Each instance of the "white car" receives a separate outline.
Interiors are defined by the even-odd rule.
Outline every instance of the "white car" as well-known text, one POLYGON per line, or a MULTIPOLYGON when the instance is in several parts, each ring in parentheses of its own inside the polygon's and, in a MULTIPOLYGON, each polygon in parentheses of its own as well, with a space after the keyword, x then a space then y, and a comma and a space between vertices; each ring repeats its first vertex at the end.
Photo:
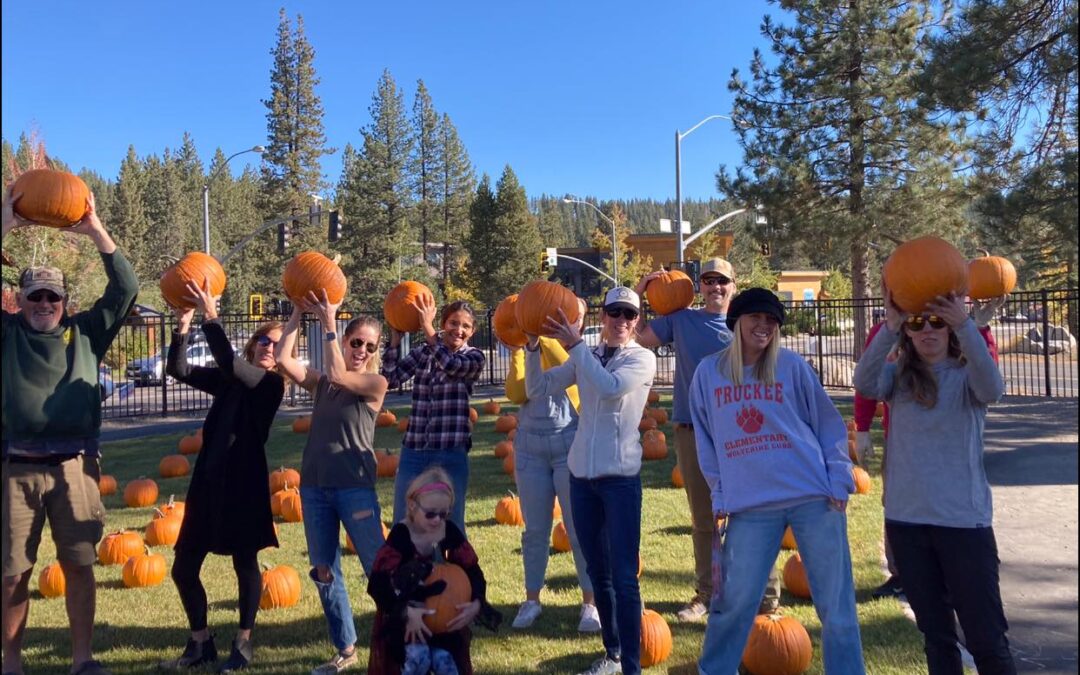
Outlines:
POLYGON ((600 337, 602 326, 598 325, 585 326, 582 334, 582 338, 586 345, 591 348, 597 347, 600 343, 600 337))

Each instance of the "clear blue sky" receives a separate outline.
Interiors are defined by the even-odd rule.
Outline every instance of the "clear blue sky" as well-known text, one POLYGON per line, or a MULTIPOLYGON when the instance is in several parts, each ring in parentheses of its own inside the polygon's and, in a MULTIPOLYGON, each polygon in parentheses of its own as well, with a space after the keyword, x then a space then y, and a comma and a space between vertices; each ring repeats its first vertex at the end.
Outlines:
MULTIPOLYGON (((530 195, 571 193, 609 198, 666 198, 674 196, 674 134, 711 114, 730 112, 731 97, 726 87, 733 66, 746 74, 754 46, 765 47, 758 29, 764 13, 781 14, 764 0, 503 2, 291 2, 285 7, 291 17, 301 14, 315 51, 327 142, 340 150, 323 163, 326 180, 337 183, 343 146, 358 143, 378 77, 386 67, 405 91, 409 110, 417 78, 425 80, 437 108, 453 119, 477 169, 496 177, 509 162, 530 195)), ((2 132, 9 141, 36 126, 51 152, 77 169, 86 166, 113 180, 130 143, 141 156, 179 146, 183 132, 189 130, 205 163, 219 146, 228 154, 266 141, 265 107, 279 4, 265 2, 13 1, 2 4, 2 132)), ((715 119, 683 141, 683 195, 691 199, 716 196, 714 175, 719 164, 738 165, 742 156, 728 121, 715 119)))

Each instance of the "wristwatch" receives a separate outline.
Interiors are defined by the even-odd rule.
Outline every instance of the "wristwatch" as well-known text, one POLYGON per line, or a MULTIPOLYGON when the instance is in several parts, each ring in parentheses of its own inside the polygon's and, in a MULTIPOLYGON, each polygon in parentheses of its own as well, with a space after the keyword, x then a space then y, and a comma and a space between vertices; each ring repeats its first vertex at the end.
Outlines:
POLYGON ((328 342, 335 341, 337 338, 336 332, 329 331, 324 334, 324 340, 328 342))

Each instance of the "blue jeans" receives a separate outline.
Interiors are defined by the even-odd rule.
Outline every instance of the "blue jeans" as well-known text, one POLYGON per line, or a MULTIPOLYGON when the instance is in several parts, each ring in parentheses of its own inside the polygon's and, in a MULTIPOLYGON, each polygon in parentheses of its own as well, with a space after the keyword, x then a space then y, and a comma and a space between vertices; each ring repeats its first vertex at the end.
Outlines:
POLYGON ((331 641, 340 652, 346 650, 356 643, 357 637, 352 610, 342 576, 340 546, 340 523, 344 525, 346 532, 356 548, 365 575, 369 575, 377 552, 384 542, 379 504, 375 490, 370 488, 326 488, 301 486, 300 491, 306 540, 312 569, 310 575, 316 586, 328 623, 331 641), (316 568, 321 566, 329 567, 332 577, 329 583, 319 581, 316 568))
POLYGON ((566 459, 576 431, 575 427, 563 431, 537 434, 519 430, 515 438, 515 476, 525 522, 525 528, 522 535, 522 553, 526 591, 538 592, 543 588, 550 549, 554 501, 556 494, 563 511, 563 520, 569 539, 580 586, 585 593, 593 591, 573 521, 570 494, 570 477, 566 459))
POLYGON ((417 450, 402 446, 394 492, 394 523, 401 522, 407 515, 406 500, 409 484, 418 476, 431 466, 441 466, 450 477, 455 496, 450 518, 465 533, 465 500, 469 477, 468 454, 463 447, 441 450, 417 450))
POLYGON ((822 624, 821 634, 824 669, 828 675, 861 675, 865 673, 855 601, 845 514, 830 508, 826 499, 821 499, 788 508, 740 513, 730 516, 722 556, 724 578, 722 599, 712 601, 699 666, 700 675, 731 675, 737 672, 744 648, 771 568, 775 563, 785 527, 791 525, 806 570, 814 605, 822 624))
POLYGON ((622 673, 636 675, 640 672, 640 637, 642 608, 637 576, 640 535, 642 488, 639 476, 627 477, 616 476, 591 479, 580 479, 570 475, 570 489, 573 520, 595 594, 597 608, 600 619, 603 644, 609 657, 621 659, 622 673))

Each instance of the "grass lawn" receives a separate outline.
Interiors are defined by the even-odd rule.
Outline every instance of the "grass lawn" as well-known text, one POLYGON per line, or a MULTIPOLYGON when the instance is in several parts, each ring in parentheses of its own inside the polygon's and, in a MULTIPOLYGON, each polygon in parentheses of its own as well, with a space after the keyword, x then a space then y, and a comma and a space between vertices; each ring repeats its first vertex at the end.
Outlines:
MULTIPOLYGON (((482 416, 476 426, 467 514, 470 539, 478 552, 489 583, 489 600, 504 613, 504 627, 497 635, 477 628, 473 644, 474 663, 478 674, 573 673, 583 669, 602 651, 600 637, 576 633, 580 601, 570 554, 553 554, 549 566, 544 613, 532 629, 520 633, 508 627, 524 594, 519 529, 494 524, 495 501, 515 486, 491 451, 502 435, 493 433, 493 416, 482 416)), ((646 463, 642 471, 644 489, 641 593, 645 606, 660 612, 669 622, 675 639, 672 657, 649 672, 695 673, 705 624, 678 624, 673 615, 692 595, 693 567, 689 520, 684 492, 671 486, 670 474, 675 462, 672 426, 663 425, 670 449, 667 459, 646 463)), ((94 651, 117 673, 146 673, 160 660, 178 654, 187 636, 186 621, 172 580, 148 589, 125 589, 120 566, 95 568, 99 588, 94 651)), ((895 600, 871 600, 871 590, 882 581, 879 544, 882 534, 881 484, 877 464, 869 467, 875 485, 870 496, 853 496, 848 512, 855 583, 867 672, 879 675, 926 672, 920 635, 895 600)), ((299 604, 288 609, 260 612, 255 632, 255 673, 304 673, 333 654, 317 594, 304 576, 308 568, 302 524, 279 523, 281 548, 261 552, 261 563, 293 565, 305 579, 299 604)), ((105 472, 115 475, 121 487, 117 494, 106 498, 108 531, 127 528, 143 532, 153 510, 124 508, 121 496, 124 484, 141 475, 156 477, 159 458, 175 451, 180 434, 109 443, 103 450, 105 472)), ((46 600, 36 591, 38 570, 55 559, 50 534, 45 533, 32 586, 34 590, 24 650, 27 673, 66 673, 70 663, 70 645, 63 599, 46 600)), ((210 600, 210 624, 225 655, 237 621, 235 579, 230 559, 210 555, 201 574, 210 600)), ((374 610, 358 560, 352 555, 343 562, 355 614, 363 663, 374 610)), ((291 417, 281 415, 275 424, 268 447, 270 464, 299 467, 305 436, 291 432, 291 417)), ((822 673, 819 622, 811 603, 783 594, 784 611, 805 624, 815 644, 811 673, 822 673)), ((179 500, 186 491, 187 478, 158 480, 162 502, 173 492, 179 500)), ((376 446, 396 449, 401 434, 390 428, 377 430, 376 446)), ((384 509, 392 505, 393 479, 379 479, 378 492, 384 509)), ((851 417, 850 404, 840 405, 846 419, 851 417)), ((171 566, 172 550, 161 550, 171 566)), ((670 396, 661 403, 670 410, 670 396)), ((782 552, 779 564, 790 554, 782 552)), ((407 409, 394 410, 401 417, 407 409)))

